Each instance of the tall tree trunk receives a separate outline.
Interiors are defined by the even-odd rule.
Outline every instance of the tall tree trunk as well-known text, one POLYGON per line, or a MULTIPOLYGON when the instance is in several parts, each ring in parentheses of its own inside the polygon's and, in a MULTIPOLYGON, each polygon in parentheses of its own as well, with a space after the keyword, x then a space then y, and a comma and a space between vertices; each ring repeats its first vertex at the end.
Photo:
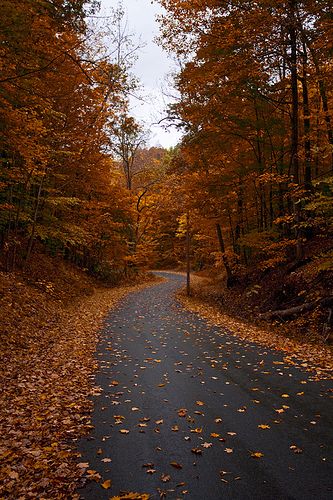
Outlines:
POLYGON ((304 136, 304 145, 305 161, 304 180, 305 188, 311 191, 312 185, 311 157, 310 123, 310 112, 308 91, 307 78, 307 60, 308 62, 307 49, 305 44, 303 41, 303 74, 301 80, 302 85, 303 101, 303 114, 304 136))
POLYGON ((319 93, 321 98, 323 109, 327 133, 328 142, 331 148, 331 168, 333 171, 333 135, 331 115, 330 113, 327 94, 325 82, 322 76, 319 60, 317 54, 310 41, 300 21, 299 24, 304 45, 307 47, 311 55, 316 72, 318 83, 319 93))
POLYGON ((299 117, 299 107, 298 84, 297 55, 297 43, 296 20, 295 13, 296 15, 296 10, 297 0, 289 0, 289 24, 288 28, 290 48, 290 61, 292 105, 291 114, 291 143, 290 166, 290 171, 293 178, 293 182, 297 184, 300 182, 299 175, 298 141, 299 133, 299 127, 298 123, 299 117))
POLYGON ((226 271, 227 279, 227 287, 230 288, 234 284, 235 280, 232 270, 230 266, 226 255, 225 254, 225 246, 221 227, 219 223, 216 223, 216 230, 222 256, 222 260, 226 271))
POLYGON ((43 173, 38 189, 35 208, 34 213, 33 222, 32 226, 26 254, 25 263, 29 260, 31 253, 35 236, 36 225, 38 216, 41 197, 42 190, 44 182, 45 177, 45 173, 43 173))
MULTIPOLYGON (((297 0, 289 0, 289 24, 288 29, 290 48, 290 61, 291 83, 291 96, 292 100, 291 117, 291 143, 290 166, 290 171, 293 181, 297 186, 300 182, 299 167, 298 141, 299 135, 299 97, 298 93, 297 42, 296 16, 297 0)), ((296 260, 298 261, 302 259, 303 252, 299 228, 300 218, 300 206, 294 198, 293 203, 293 213, 295 224, 296 254, 296 260)))

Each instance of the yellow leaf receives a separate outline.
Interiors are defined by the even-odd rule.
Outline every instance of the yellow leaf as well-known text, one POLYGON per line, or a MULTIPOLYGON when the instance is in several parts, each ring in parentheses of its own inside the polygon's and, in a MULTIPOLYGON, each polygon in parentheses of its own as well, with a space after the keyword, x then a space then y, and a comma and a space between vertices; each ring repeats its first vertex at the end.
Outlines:
POLYGON ((264 456, 264 454, 260 452, 251 452, 251 457, 256 458, 260 458, 264 456))
POLYGON ((111 480, 107 480, 105 481, 100 485, 105 489, 109 489, 111 486, 111 480))
POLYGON ((258 425, 258 428, 263 429, 269 429, 270 427, 270 426, 265 424, 262 424, 258 425))

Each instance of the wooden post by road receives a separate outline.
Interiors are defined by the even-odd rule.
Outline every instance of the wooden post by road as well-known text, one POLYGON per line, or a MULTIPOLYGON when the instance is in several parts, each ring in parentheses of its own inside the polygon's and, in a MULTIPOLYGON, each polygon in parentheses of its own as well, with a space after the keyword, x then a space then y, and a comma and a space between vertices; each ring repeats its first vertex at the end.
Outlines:
POLYGON ((189 215, 187 212, 186 217, 186 260, 187 284, 186 286, 187 296, 190 296, 191 292, 190 285, 190 270, 191 272, 190 265, 190 232, 189 219, 189 215))

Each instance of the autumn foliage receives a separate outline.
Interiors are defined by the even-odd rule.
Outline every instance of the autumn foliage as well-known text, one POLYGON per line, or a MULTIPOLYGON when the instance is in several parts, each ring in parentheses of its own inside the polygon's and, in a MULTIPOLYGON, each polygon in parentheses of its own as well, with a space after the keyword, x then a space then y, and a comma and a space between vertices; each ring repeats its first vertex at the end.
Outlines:
POLYGON ((169 108, 170 119, 184 129, 185 135, 175 155, 173 172, 182 179, 183 213, 190 211, 192 222, 194 261, 197 268, 207 264, 225 268, 230 283, 249 266, 257 266, 263 271, 303 260, 312 255, 313 241, 317 241, 316 252, 320 254, 326 267, 332 260, 331 239, 327 236, 332 230, 332 78, 332 6, 328 1, 246 2, 160 0, 167 13, 160 18, 161 28, 160 44, 181 60, 181 69, 174 78, 180 99, 169 108))
POLYGON ((128 75, 124 64, 120 65, 103 53, 99 54, 94 44, 98 35, 90 30, 85 21, 85 14, 94 12, 95 2, 73 1, 69 2, 19 1, 2 1, 1 12, 1 104, 0 245, 6 270, 14 270, 16 265, 28 262, 36 245, 43 245, 52 255, 59 255, 94 273, 123 273, 126 267, 127 237, 132 220, 131 200, 121 180, 113 159, 107 152, 110 140, 108 129, 127 108, 128 75))

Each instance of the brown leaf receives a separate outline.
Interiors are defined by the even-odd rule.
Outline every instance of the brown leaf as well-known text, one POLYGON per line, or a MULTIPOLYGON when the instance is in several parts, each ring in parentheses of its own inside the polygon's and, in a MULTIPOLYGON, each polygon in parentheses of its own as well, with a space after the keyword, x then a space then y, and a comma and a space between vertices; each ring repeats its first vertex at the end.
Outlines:
POLYGON ((169 463, 171 464, 170 465, 175 468, 178 469, 182 469, 183 466, 177 462, 173 461, 169 463))
POLYGON ((187 414, 187 409, 183 408, 182 408, 178 410, 178 413, 179 417, 185 417, 187 414))

